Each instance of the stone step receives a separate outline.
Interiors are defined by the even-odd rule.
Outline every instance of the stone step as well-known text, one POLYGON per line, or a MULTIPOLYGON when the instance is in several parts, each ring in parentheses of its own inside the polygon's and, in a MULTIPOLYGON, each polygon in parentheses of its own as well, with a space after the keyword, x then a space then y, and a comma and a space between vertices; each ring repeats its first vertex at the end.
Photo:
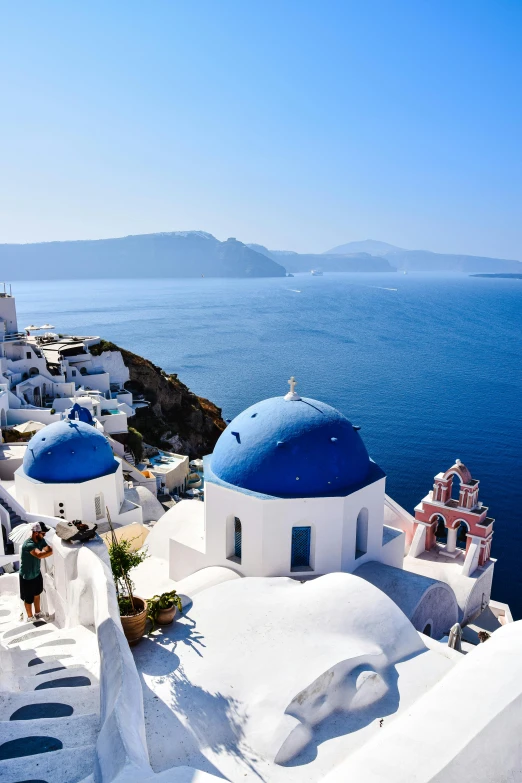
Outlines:
POLYGON ((71 747, 81 747, 87 745, 95 745, 99 729, 99 716, 95 714, 74 714, 69 717, 46 718, 31 720, 20 720, 0 722, 0 758, 1 754, 1 747, 3 743, 26 737, 39 736, 56 738, 62 742, 64 748, 71 747))
POLYGON ((95 745, 87 745, 79 748, 66 748, 36 755, 15 758, 0 762, 0 778, 3 783, 19 783, 23 781, 40 781, 44 783, 79 783, 91 774, 94 768, 95 760, 95 745))
POLYGON ((62 656, 50 655, 44 655, 38 656, 34 650, 25 650, 0 648, 0 664, 3 671, 10 671, 14 669, 20 674, 25 668, 29 669, 27 673, 35 673, 38 668, 46 665, 50 665, 62 660, 68 660, 72 657, 70 653, 63 653, 62 656))
POLYGON ((83 666, 68 668, 61 668, 60 670, 34 676, 25 676, 17 678, 17 683, 19 691, 32 691, 47 690, 52 691, 62 687, 86 687, 98 684, 98 680, 94 673, 83 666), (57 684, 63 681, 63 685, 57 684))
POLYGON ((27 709, 20 715, 15 714, 20 710, 31 705, 62 705, 53 709, 39 708, 40 714, 51 716, 62 715, 60 716, 87 714, 99 712, 99 687, 95 685, 88 687, 71 688, 63 687, 32 691, 4 692, 0 701, 0 721, 19 720, 25 720, 27 709))
POLYGON ((29 638, 36 639, 53 631, 60 630, 51 622, 47 622, 42 619, 30 623, 22 621, 18 618, 11 623, 1 629, 0 634, 0 644, 6 649, 14 643, 18 637, 25 636, 29 638))
POLYGON ((72 628, 57 629, 51 622, 34 630, 31 624, 25 624, 24 632, 1 641, 5 647, 7 640, 9 649, 34 650, 36 657, 42 655, 58 655, 62 653, 78 655, 81 651, 82 657, 96 660, 98 653, 96 634, 83 626, 76 626, 72 628))

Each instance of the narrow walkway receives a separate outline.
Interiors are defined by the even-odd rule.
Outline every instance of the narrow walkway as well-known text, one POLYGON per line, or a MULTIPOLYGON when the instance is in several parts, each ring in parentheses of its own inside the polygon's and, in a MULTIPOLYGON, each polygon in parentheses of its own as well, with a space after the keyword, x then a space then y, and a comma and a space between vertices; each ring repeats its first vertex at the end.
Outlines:
POLYGON ((3 783, 19 783, 24 780, 33 783, 79 783, 90 776, 94 768, 95 744, 99 728, 99 690, 98 685, 99 661, 96 635, 82 626, 69 629, 59 629, 51 622, 37 621, 33 623, 20 622, 20 601, 13 593, 0 595, 0 686, 3 698, 0 704, 0 778, 3 783))

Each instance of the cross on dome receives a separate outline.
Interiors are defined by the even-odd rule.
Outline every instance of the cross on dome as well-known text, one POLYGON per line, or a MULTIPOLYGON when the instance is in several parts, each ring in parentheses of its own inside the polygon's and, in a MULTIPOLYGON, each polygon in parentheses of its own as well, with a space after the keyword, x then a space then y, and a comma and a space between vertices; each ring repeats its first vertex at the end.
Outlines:
POLYGON ((290 387, 290 391, 283 398, 288 401, 300 401, 301 399, 300 395, 295 391, 295 387, 297 383, 294 376, 290 376, 292 377, 287 381, 290 387))

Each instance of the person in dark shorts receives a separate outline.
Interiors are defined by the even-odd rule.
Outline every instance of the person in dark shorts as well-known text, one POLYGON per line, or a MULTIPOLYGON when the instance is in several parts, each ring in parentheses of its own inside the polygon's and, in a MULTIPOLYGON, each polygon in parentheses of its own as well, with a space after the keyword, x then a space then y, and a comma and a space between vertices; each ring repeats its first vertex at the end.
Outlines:
POLYGON ((42 617, 42 613, 40 609, 40 595, 43 590, 43 581, 39 561, 52 555, 52 549, 45 540, 44 535, 49 529, 42 523, 37 523, 32 524, 31 535, 23 544, 20 554, 20 596, 24 603, 27 615, 27 621, 31 622, 42 617), (33 616, 33 603, 35 610, 35 616, 33 616))

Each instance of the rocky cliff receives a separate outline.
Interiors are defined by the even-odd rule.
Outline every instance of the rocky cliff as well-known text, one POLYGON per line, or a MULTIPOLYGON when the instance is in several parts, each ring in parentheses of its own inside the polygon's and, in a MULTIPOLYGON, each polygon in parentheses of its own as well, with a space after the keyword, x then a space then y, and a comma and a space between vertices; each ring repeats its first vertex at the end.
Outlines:
POLYGON ((136 395, 142 395, 151 405, 137 409, 136 416, 129 420, 129 425, 139 431, 147 444, 189 455, 192 459, 212 452, 215 443, 226 425, 221 416, 221 410, 210 401, 194 394, 179 379, 176 374, 169 375, 150 361, 127 350, 103 340, 99 346, 92 346, 90 350, 94 354, 115 349, 121 352, 125 365, 129 368, 130 380, 125 386, 136 395))

